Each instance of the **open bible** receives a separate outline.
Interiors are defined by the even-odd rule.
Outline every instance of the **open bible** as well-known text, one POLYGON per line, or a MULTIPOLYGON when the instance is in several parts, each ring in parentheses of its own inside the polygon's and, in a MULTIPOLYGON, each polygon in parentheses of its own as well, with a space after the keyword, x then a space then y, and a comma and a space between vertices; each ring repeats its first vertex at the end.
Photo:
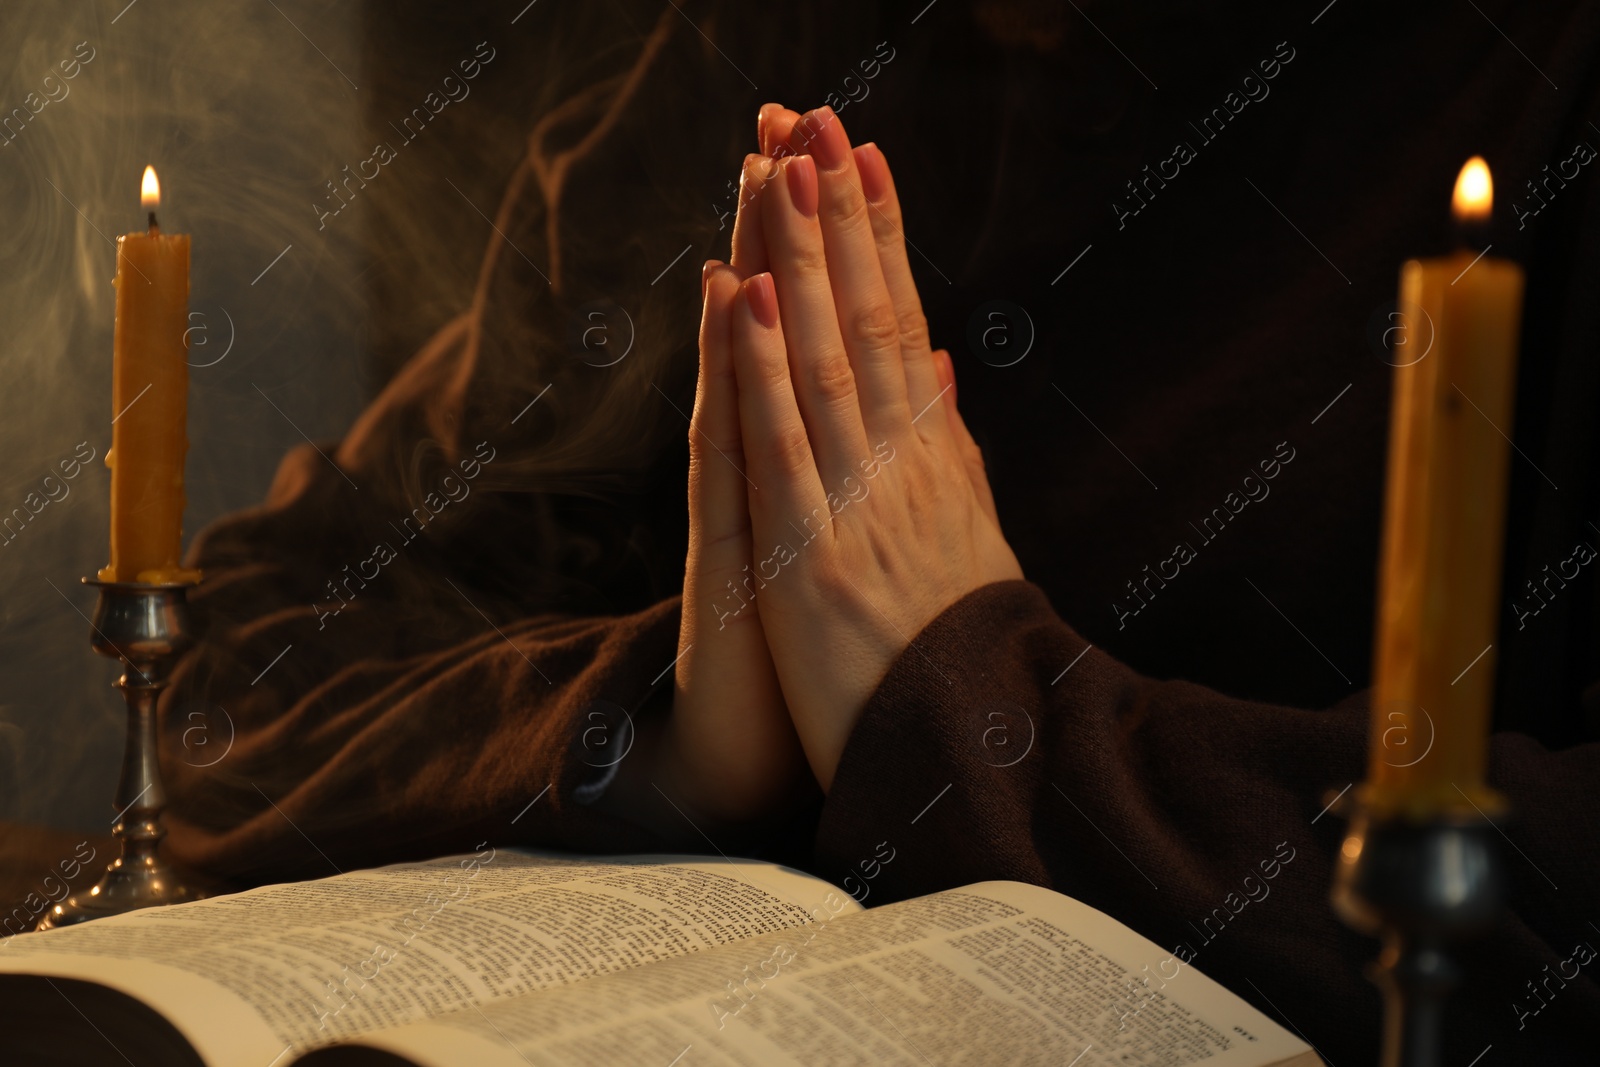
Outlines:
POLYGON ((354 872, 12 937, 0 943, 0 1037, 6 1063, 258 1067, 383 1064, 434 1067, 791 1064, 935 1065, 965 1063, 1251 1067, 1320 1065, 1314 1051, 1230 992, 1104 914, 1047 889, 1011 882, 983 883, 867 910, 827 882, 764 862, 680 857, 586 857, 482 848, 476 854, 354 872))

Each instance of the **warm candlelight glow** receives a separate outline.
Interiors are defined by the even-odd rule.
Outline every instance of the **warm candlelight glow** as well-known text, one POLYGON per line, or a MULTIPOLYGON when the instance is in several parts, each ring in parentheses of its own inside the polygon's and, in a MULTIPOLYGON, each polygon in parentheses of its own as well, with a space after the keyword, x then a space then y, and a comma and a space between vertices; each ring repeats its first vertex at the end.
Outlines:
MULTIPOLYGON (((1392 404, 1373 692, 1367 804, 1377 811, 1420 819, 1470 806, 1480 812, 1503 803, 1485 781, 1494 696, 1510 445, 1524 281, 1523 269, 1512 261, 1473 251, 1471 238, 1452 254, 1403 264, 1398 305, 1412 321, 1428 323, 1432 344, 1424 356, 1396 366, 1392 404)), ((1489 168, 1476 156, 1460 170, 1452 203, 1459 229, 1482 236, 1490 217, 1493 190, 1489 168)))
POLYGON ((1465 163, 1460 172, 1454 189, 1452 209, 1455 220, 1462 221, 1488 220, 1492 210, 1493 186, 1490 170, 1482 157, 1474 156, 1465 163))
POLYGON ((144 170, 141 187, 141 204, 144 211, 153 212, 158 208, 160 199, 160 188, 159 181, 153 167, 148 165, 144 170))
POLYGON ((190 287, 190 237, 186 234, 162 234, 154 216, 160 200, 159 182, 153 167, 146 167, 141 186, 141 202, 148 215, 148 226, 118 238, 110 416, 113 443, 105 458, 111 473, 110 563, 99 571, 101 581, 152 583, 199 581, 199 572, 180 566, 186 452, 188 299, 190 287))

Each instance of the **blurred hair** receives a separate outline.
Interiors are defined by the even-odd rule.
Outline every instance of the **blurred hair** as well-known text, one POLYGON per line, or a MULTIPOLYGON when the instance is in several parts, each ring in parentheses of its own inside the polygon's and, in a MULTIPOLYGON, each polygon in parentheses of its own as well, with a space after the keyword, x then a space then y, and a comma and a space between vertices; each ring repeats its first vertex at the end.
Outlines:
MULTIPOLYGON (((495 203, 481 205, 492 222, 466 308, 455 309, 387 383, 341 442, 337 457, 399 515, 410 513, 482 441, 495 451, 468 495, 426 528, 430 540, 453 555, 490 553, 476 561, 523 594, 553 595, 639 542, 635 530, 651 520, 626 504, 651 466, 684 438, 684 388, 693 378, 696 309, 682 285, 699 260, 673 274, 673 284, 651 285, 651 275, 623 264, 663 266, 688 245, 707 246, 707 215, 695 219, 674 190, 642 189, 625 164, 642 117, 641 95, 694 89, 694 50, 685 57, 681 37, 694 31, 670 5, 636 35, 618 40, 616 19, 590 5, 576 5, 540 43, 532 121, 522 120, 522 152, 495 203), (557 519, 555 503, 565 496, 618 504, 593 524, 557 519), (610 348, 585 348, 581 325, 598 305, 610 348), (523 528, 513 544, 503 544, 508 520, 523 528)), ((424 267, 437 233, 404 206, 392 204, 376 229, 424 267)), ((473 129, 503 130, 505 123, 474 116, 473 129)))

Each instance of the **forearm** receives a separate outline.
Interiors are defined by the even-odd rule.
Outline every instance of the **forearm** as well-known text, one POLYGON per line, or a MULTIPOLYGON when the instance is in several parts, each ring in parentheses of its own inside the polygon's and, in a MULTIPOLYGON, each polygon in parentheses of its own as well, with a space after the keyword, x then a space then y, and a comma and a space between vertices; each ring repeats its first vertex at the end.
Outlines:
MULTIPOLYGON (((1015 879, 1050 886, 1109 913, 1246 996, 1253 980, 1272 1000, 1258 1002, 1320 1034, 1344 1033, 1345 1046, 1314 1038, 1337 1063, 1370 1055, 1362 1035, 1377 1033, 1376 995, 1360 974, 1378 947, 1339 924, 1326 898, 1346 821, 1326 808, 1327 798, 1365 777, 1367 717, 1365 694, 1325 711, 1308 711, 1236 699, 1190 683, 1149 680, 1087 643, 1058 618, 1039 589, 1021 582, 993 584, 969 595, 914 638, 868 703, 844 753, 818 829, 819 869, 859 899, 875 904, 984 880, 1015 879)), ((1573 944, 1593 936, 1587 904, 1600 895, 1600 858, 1577 843, 1600 837, 1600 744, 1551 753, 1524 736, 1505 734, 1492 740, 1491 783, 1506 793, 1520 817, 1506 829, 1513 841, 1511 910, 1485 947, 1505 973, 1532 976, 1570 956, 1573 944)), ((1466 989, 1459 1019, 1473 1023, 1454 1036, 1468 1056, 1518 1030, 1506 1006, 1521 979, 1466 989)), ((1600 988, 1585 980, 1570 984, 1572 1003, 1600 1007, 1600 988)), ((1552 1022, 1541 1037, 1558 1043, 1577 1036, 1552 1022)))
MULTIPOLYGON (((1304 710, 1234 698, 1189 682, 1150 680, 1085 641, 1057 617, 1038 588, 1017 581, 984 587, 951 608, 913 640, 870 700, 845 749, 819 832, 819 858, 842 878, 888 834, 943 842, 939 848, 906 848, 879 884, 884 895, 904 896, 984 878, 1015 878, 1051 885, 1103 907, 1137 901, 1168 908, 1174 894, 1201 899, 1224 895, 1281 842, 1312 855, 1292 864, 1300 891, 1320 899, 1344 823, 1326 810, 1326 798, 1365 778, 1368 725, 1365 693, 1327 710, 1304 710)), ((1571 833, 1585 840, 1600 836, 1600 746, 1590 744, 1556 754, 1516 734, 1492 738, 1492 782, 1510 796, 1532 845, 1579 891, 1572 900, 1600 895, 1600 860, 1562 845, 1571 833)), ((1540 903, 1544 917, 1562 900, 1540 903)))

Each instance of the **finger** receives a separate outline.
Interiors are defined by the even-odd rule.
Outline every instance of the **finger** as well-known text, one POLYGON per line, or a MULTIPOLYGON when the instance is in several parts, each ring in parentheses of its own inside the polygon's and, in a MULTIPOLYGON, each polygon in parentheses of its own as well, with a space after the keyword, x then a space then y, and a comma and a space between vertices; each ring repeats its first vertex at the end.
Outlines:
POLYGON ((872 441, 901 436, 910 422, 905 374, 902 365, 899 318, 885 281, 869 209, 845 128, 830 107, 809 111, 793 134, 796 140, 803 138, 817 166, 818 212, 830 283, 844 345, 855 373, 863 418, 872 441))
POLYGON ((782 105, 774 102, 766 102, 758 110, 756 127, 758 151, 762 154, 770 156, 769 141, 767 132, 771 114, 783 110, 782 105))
POLYGON ((781 154, 792 154, 786 144, 799 117, 798 113, 774 103, 767 103, 758 111, 757 132, 762 154, 746 156, 741 172, 740 194, 733 236, 733 249, 729 260, 742 279, 768 269, 766 243, 760 219, 759 197, 761 187, 777 173, 769 157, 781 154))
POLYGON ((792 385, 779 304, 771 274, 762 273, 743 282, 731 313, 730 344, 735 369, 740 423, 751 484, 748 491, 748 506, 758 546, 791 536, 786 532, 790 523, 803 523, 810 530, 832 536, 826 497, 792 385), (821 518, 821 532, 806 521, 815 515, 821 518))
POLYGON ((782 325, 796 396, 825 485, 837 488, 869 454, 853 369, 842 340, 829 277, 829 265, 817 216, 816 166, 810 156, 793 156, 778 163, 783 176, 770 182, 763 191, 762 211, 782 325))
POLYGON ((766 120, 761 133, 762 153, 777 159, 795 152, 789 145, 795 126, 800 120, 799 112, 776 105, 769 105, 772 110, 767 113, 766 120))
POLYGON ((853 152, 869 207, 868 213, 886 286, 893 302, 899 327, 901 355, 910 409, 914 418, 927 410, 942 389, 932 354, 927 322, 908 260, 900 204, 887 161, 876 145, 870 143, 856 148, 853 152))
POLYGON ((703 268, 704 307, 700 335, 700 369, 690 429, 689 505, 691 522, 691 548, 703 572, 726 569, 737 571, 749 558, 746 488, 736 389, 729 338, 731 311, 737 295, 739 279, 730 267, 712 259, 703 268))
POLYGON ((991 488, 987 479, 986 466, 982 452, 972 436, 957 408, 957 390, 955 384, 953 362, 948 351, 941 348, 932 354, 941 385, 941 405, 945 411, 948 426, 974 494, 983 510, 998 527, 999 523, 991 488))
POLYGON ((768 269, 768 251, 761 218, 760 202, 762 189, 778 172, 773 160, 759 154, 750 154, 745 157, 741 172, 739 200, 732 241, 731 265, 742 280, 768 269))

